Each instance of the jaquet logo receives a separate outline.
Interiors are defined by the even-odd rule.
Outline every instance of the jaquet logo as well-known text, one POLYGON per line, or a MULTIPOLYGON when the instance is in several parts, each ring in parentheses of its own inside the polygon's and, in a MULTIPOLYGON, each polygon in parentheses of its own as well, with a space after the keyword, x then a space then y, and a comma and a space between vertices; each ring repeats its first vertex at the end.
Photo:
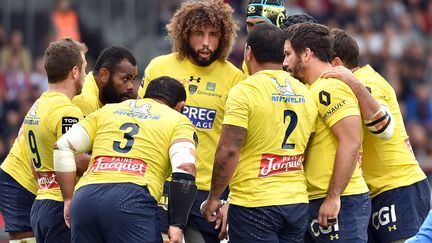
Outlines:
POLYGON ((262 157, 260 166, 259 177, 263 177, 289 172, 295 171, 299 171, 303 170, 302 167, 302 163, 305 155, 301 154, 292 156, 283 156, 268 154, 263 154, 262 157))

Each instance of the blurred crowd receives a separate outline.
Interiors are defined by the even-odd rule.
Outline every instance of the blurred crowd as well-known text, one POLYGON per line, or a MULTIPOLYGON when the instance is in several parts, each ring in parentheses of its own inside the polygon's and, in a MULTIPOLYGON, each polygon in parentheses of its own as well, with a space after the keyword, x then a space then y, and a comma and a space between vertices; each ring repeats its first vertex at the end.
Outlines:
MULTIPOLYGON (((370 64, 389 81, 397 93, 412 146, 419 161, 426 173, 432 174, 432 139, 428 138, 432 136, 432 99, 430 95, 432 82, 432 1, 420 0, 285 0, 285 5, 288 10, 288 15, 306 13, 313 16, 322 24, 347 30, 357 41, 360 48, 362 64, 370 64)), ((31 51, 24 46, 22 30, 14 30, 7 34, 0 25, 0 164, 6 156, 17 134, 23 118, 29 107, 34 101, 47 87, 47 79, 44 69, 42 56, 31 56, 31 51)), ((62 30, 71 33, 80 38, 77 18, 80 14, 74 12, 72 8, 61 3, 69 1, 59 1, 51 15, 54 34, 49 40, 60 38, 62 30), (61 29, 65 26, 74 26, 74 28, 61 29)), ((235 15, 239 22, 240 28, 237 41, 229 59, 240 68, 243 58, 243 52, 246 35, 245 18, 248 0, 225 0, 235 8, 235 15)), ((159 35, 166 36, 165 25, 181 2, 180 0, 167 0, 162 2, 159 9, 159 35)))

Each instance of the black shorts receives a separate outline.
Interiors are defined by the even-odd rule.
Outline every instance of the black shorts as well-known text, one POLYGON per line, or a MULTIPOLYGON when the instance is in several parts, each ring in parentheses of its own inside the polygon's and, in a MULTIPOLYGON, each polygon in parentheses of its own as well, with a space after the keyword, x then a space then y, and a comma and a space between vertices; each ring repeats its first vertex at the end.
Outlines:
POLYGON ((409 186, 402 187, 383 192, 372 199, 372 213, 368 230, 369 242, 389 242, 401 239, 406 239, 416 234, 429 212, 430 208, 430 199, 431 197, 429 184, 426 178, 425 180, 415 183, 409 186))
POLYGON ((156 201, 145 187, 130 183, 108 183, 104 184, 94 184, 86 185, 80 188, 75 193, 71 205, 70 216, 72 232, 72 242, 82 243, 83 242, 96 243, 101 242, 110 243, 124 242, 131 243, 138 243, 142 242, 157 243, 162 242, 162 237, 158 220, 158 207, 156 201))
POLYGON ((35 195, 26 189, 7 173, 0 169, 0 212, 4 218, 5 224, 5 232, 23 232, 32 231, 30 220, 30 214, 32 205, 35 199, 35 195))

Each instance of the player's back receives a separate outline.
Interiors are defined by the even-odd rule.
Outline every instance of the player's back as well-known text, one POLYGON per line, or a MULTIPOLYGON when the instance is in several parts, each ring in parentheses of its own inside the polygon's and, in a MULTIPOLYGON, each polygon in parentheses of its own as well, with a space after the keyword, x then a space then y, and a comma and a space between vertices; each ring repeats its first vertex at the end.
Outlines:
POLYGON ((39 188, 36 199, 50 199, 58 201, 62 201, 59 185, 55 179, 53 160, 53 151, 54 145, 58 138, 63 134, 74 124, 78 122, 82 117, 82 113, 76 106, 72 104, 70 99, 65 94, 54 92, 44 92, 41 96, 33 105, 24 118, 23 127, 23 132, 25 139, 26 148, 30 153, 30 157, 34 167, 38 175, 38 182, 39 188))
POLYGON ((381 139, 375 136, 363 125, 364 134, 362 166, 363 170, 363 175, 367 183, 373 197, 382 192, 398 187, 410 185, 426 178, 425 174, 421 169, 412 151, 395 92, 389 83, 368 64, 353 73, 366 86, 373 96, 379 103, 388 107, 395 121, 395 128, 392 137, 388 140, 381 139))
POLYGON ((137 100, 131 99, 118 104, 110 104, 91 114, 80 123, 88 133, 93 145, 92 156, 88 169, 78 183, 77 188, 88 184, 103 183, 123 183, 128 182, 140 185, 147 185, 152 195, 158 200, 161 195, 163 183, 171 172, 171 168, 168 151, 171 144, 174 140, 183 138, 189 140, 193 138, 194 130, 193 126, 185 116, 171 108, 152 99, 143 99, 137 100))
POLYGON ((242 148, 239 163, 230 186, 230 198, 233 204, 250 207, 291 204, 296 203, 307 203, 308 199, 302 162, 304 157, 304 152, 310 135, 313 131, 317 113, 317 109, 312 97, 306 87, 283 70, 265 70, 256 73, 237 85, 230 91, 225 115, 224 124, 230 124, 247 128, 247 136, 242 148))

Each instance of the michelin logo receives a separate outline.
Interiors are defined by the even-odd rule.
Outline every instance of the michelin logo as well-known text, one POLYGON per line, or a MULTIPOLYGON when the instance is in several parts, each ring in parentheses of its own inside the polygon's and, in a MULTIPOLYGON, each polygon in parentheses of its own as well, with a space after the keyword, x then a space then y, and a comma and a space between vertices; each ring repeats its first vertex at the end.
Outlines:
POLYGON ((210 129, 214 126, 213 125, 216 115, 216 110, 199 107, 189 106, 185 106, 184 109, 183 113, 187 116, 196 128, 210 129))

